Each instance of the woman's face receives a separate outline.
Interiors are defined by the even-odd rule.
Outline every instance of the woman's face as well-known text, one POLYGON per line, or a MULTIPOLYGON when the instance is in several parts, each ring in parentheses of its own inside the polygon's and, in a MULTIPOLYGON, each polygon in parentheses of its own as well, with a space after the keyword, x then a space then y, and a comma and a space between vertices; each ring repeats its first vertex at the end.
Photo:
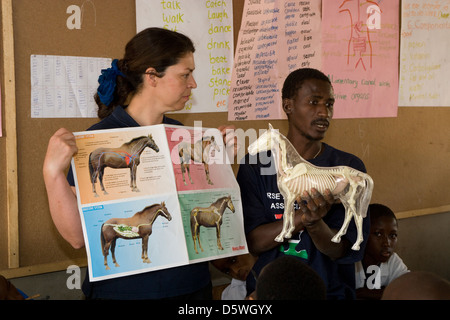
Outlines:
POLYGON ((197 84, 193 76, 193 72, 195 68, 194 56, 191 51, 181 58, 180 58, 178 63, 167 68, 163 77, 157 78, 157 89, 156 93, 165 111, 175 111, 182 110, 189 99, 191 94, 191 90, 197 87, 197 84))

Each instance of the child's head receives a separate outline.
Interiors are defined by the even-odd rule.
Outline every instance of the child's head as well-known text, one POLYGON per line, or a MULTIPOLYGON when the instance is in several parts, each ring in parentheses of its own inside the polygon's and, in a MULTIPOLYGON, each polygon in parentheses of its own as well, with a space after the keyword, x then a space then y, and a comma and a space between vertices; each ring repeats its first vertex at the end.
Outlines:
POLYGON ((297 258, 290 256, 281 256, 268 264, 263 268, 258 277, 256 285, 256 300, 326 300, 326 287, 324 282, 320 276, 309 266, 297 258))
POLYGON ((397 220, 393 211, 386 206, 381 204, 370 204, 370 232, 365 253, 365 257, 364 260, 366 264, 372 265, 377 265, 383 262, 386 262, 394 252, 397 242, 397 220))
POLYGON ((218 259, 210 262, 220 271, 230 276, 235 279, 245 281, 253 266, 257 259, 256 257, 250 254, 241 255, 224 258, 218 259))

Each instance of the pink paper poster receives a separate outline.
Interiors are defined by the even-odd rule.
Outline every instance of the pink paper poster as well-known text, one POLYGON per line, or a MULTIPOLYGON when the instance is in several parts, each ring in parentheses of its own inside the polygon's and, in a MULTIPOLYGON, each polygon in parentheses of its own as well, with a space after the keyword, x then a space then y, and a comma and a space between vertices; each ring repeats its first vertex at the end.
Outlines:
POLYGON ((235 53, 234 66, 232 73, 228 112, 228 119, 232 121, 249 120, 286 119, 286 116, 281 107, 281 91, 285 79, 290 72, 302 67, 309 67, 320 68, 320 1, 296 1, 266 0, 264 1, 246 1, 245 5, 235 53))
POLYGON ((336 99, 334 110, 334 118, 352 118, 393 117, 397 116, 398 100, 398 82, 399 0, 379 0, 375 1, 353 0, 322 0, 322 71, 328 75, 333 85, 336 99))

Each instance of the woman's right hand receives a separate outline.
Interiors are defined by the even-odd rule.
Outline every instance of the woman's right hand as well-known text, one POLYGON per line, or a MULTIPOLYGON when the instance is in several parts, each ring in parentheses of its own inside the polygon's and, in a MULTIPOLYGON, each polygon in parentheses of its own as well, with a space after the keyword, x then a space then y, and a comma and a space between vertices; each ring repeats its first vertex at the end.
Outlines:
POLYGON ((64 128, 61 128, 50 138, 47 150, 46 156, 45 156, 43 169, 44 173, 49 175, 54 176, 65 171, 69 166, 73 155, 77 153, 78 149, 76 145, 76 141, 75 137, 73 133, 64 128))
POLYGON ((46 156, 44 160, 43 171, 44 180, 47 192, 50 212, 54 223, 58 230, 65 240, 69 242, 73 247, 78 249, 84 246, 84 240, 80 216, 78 211, 78 207, 75 188, 70 186, 66 177, 66 170, 69 166, 73 156, 78 150, 75 137, 71 132, 64 128, 60 128, 49 140, 46 156))

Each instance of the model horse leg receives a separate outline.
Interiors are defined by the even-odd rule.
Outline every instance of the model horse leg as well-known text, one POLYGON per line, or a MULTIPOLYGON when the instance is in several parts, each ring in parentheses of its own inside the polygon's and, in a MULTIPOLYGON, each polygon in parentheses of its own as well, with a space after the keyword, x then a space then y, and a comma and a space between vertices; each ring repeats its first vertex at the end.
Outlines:
POLYGON ((341 239, 342 236, 345 235, 351 219, 353 216, 353 215, 350 208, 346 206, 345 211, 345 218, 343 224, 341 228, 338 232, 331 240, 332 242, 336 243, 340 243, 341 239))
MULTIPOLYGON (((289 230, 291 229, 291 216, 293 220, 293 213, 294 215, 293 209, 294 197, 287 195, 285 199, 284 205, 283 224, 282 230, 280 233, 275 239, 276 242, 283 242, 285 238, 291 237, 291 234, 289 234, 289 230)), ((292 229, 291 232, 292 234, 292 229)))
POLYGON ((345 219, 343 224, 341 228, 337 234, 330 240, 338 244, 340 242, 341 238, 346 232, 350 222, 351 218, 355 216, 356 214, 354 197, 356 192, 356 183, 349 179, 350 183, 349 190, 346 194, 350 193, 350 195, 349 199, 345 204, 345 200, 341 199, 345 207, 345 219))

